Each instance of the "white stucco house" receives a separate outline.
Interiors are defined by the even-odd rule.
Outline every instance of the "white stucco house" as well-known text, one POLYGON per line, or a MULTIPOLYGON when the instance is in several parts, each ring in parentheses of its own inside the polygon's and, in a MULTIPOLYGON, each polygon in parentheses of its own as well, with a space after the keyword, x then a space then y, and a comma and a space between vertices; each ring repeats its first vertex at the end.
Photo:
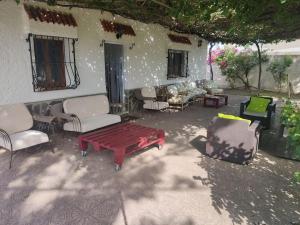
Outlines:
POLYGON ((55 7, 42 3, 31 1, 22 1, 19 5, 13 0, 1 0, 0 5, 0 59, 0 105, 15 103, 30 103, 103 93, 107 93, 112 85, 120 85, 116 88, 122 93, 147 86, 154 86, 165 85, 186 80, 197 80, 205 78, 206 72, 207 42, 196 36, 185 34, 177 34, 157 24, 147 24, 117 16, 110 13, 97 10, 79 8, 55 7), (184 74, 177 74, 174 61, 170 61, 170 55, 177 59, 182 58, 180 62, 184 65, 184 74), (115 71, 108 71, 109 64, 114 65, 115 71), (170 70, 174 72, 170 77, 170 70))

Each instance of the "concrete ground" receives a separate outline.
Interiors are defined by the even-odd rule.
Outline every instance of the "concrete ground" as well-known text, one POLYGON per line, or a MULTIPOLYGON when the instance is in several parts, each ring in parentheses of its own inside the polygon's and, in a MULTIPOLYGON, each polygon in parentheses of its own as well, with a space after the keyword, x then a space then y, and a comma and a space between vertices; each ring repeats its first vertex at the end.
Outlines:
POLYGON ((121 171, 115 173, 111 151, 98 152, 90 151, 86 158, 81 157, 77 142, 76 135, 63 132, 53 137, 53 144, 55 148, 55 155, 51 152, 49 146, 42 145, 19 153, 15 156, 12 169, 8 170, 9 153, 0 150, 0 225, 7 225, 153 225, 230 225, 234 224, 269 225, 287 225, 300 223, 300 186, 292 183, 292 176, 294 171, 300 170, 300 162, 291 161, 274 157, 260 149, 253 163, 247 166, 238 165, 212 159, 203 155, 206 132, 206 128, 209 122, 218 112, 237 113, 239 108, 239 103, 243 97, 229 96, 229 105, 219 109, 205 108, 200 105, 194 105, 183 112, 169 113, 152 112, 143 114, 137 123, 163 129, 166 133, 166 143, 162 150, 151 148, 126 160, 121 171))

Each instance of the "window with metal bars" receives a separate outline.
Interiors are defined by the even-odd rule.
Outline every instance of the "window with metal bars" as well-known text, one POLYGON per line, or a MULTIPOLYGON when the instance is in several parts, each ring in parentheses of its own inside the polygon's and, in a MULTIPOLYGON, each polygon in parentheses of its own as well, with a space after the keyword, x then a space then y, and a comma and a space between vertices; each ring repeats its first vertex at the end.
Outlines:
POLYGON ((187 77, 188 75, 188 51, 178 50, 169 49, 168 52, 168 62, 167 79, 172 79, 182 77, 187 77))
POLYGON ((75 48, 75 43, 78 39, 70 38, 60 37, 29 34, 27 41, 29 42, 29 48, 31 61, 31 65, 33 82, 33 88, 35 92, 68 89, 75 89, 80 83, 80 78, 77 69, 76 65, 75 48))

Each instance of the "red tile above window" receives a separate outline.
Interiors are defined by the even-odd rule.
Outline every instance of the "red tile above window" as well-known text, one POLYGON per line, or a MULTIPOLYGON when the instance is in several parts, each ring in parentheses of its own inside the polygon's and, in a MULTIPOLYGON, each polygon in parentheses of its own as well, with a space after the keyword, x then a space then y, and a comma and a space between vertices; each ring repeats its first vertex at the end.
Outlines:
POLYGON ((102 28, 103 26, 104 31, 108 32, 112 32, 116 33, 120 30, 124 31, 123 32, 123 34, 127 35, 136 36, 136 35, 133 29, 130 25, 126 25, 119 23, 114 22, 106 20, 101 20, 102 28))
POLYGON ((25 11, 26 11, 30 19, 32 19, 36 21, 51 23, 55 24, 59 24, 76 27, 77 25, 77 23, 72 14, 68 13, 61 12, 55 11, 51 11, 47 9, 42 8, 35 6, 24 4, 25 11))
POLYGON ((172 34, 168 34, 168 36, 172 42, 180 43, 184 44, 188 44, 190 45, 192 44, 188 37, 184 36, 181 36, 172 34))

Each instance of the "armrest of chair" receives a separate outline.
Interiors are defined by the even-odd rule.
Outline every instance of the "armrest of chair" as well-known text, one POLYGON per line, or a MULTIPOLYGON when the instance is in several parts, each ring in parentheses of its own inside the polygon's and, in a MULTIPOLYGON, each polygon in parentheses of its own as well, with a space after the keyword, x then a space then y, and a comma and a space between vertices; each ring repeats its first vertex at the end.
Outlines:
POLYGON ((274 103, 270 103, 267 108, 269 114, 270 111, 270 113, 274 112, 275 114, 276 108, 276 103, 272 102, 274 103))
POLYGON ((13 150, 12 142, 9 135, 5 130, 1 129, 0 130, 0 139, 2 139, 2 142, 4 146, 0 145, 1 146, 11 151, 13 150))
POLYGON ((253 121, 249 127, 249 130, 255 132, 255 133, 259 131, 260 125, 260 121, 255 120, 254 123, 253 121))
POLYGON ((240 115, 244 115, 243 114, 247 106, 249 105, 250 101, 251 100, 245 100, 241 102, 240 105, 240 115))

